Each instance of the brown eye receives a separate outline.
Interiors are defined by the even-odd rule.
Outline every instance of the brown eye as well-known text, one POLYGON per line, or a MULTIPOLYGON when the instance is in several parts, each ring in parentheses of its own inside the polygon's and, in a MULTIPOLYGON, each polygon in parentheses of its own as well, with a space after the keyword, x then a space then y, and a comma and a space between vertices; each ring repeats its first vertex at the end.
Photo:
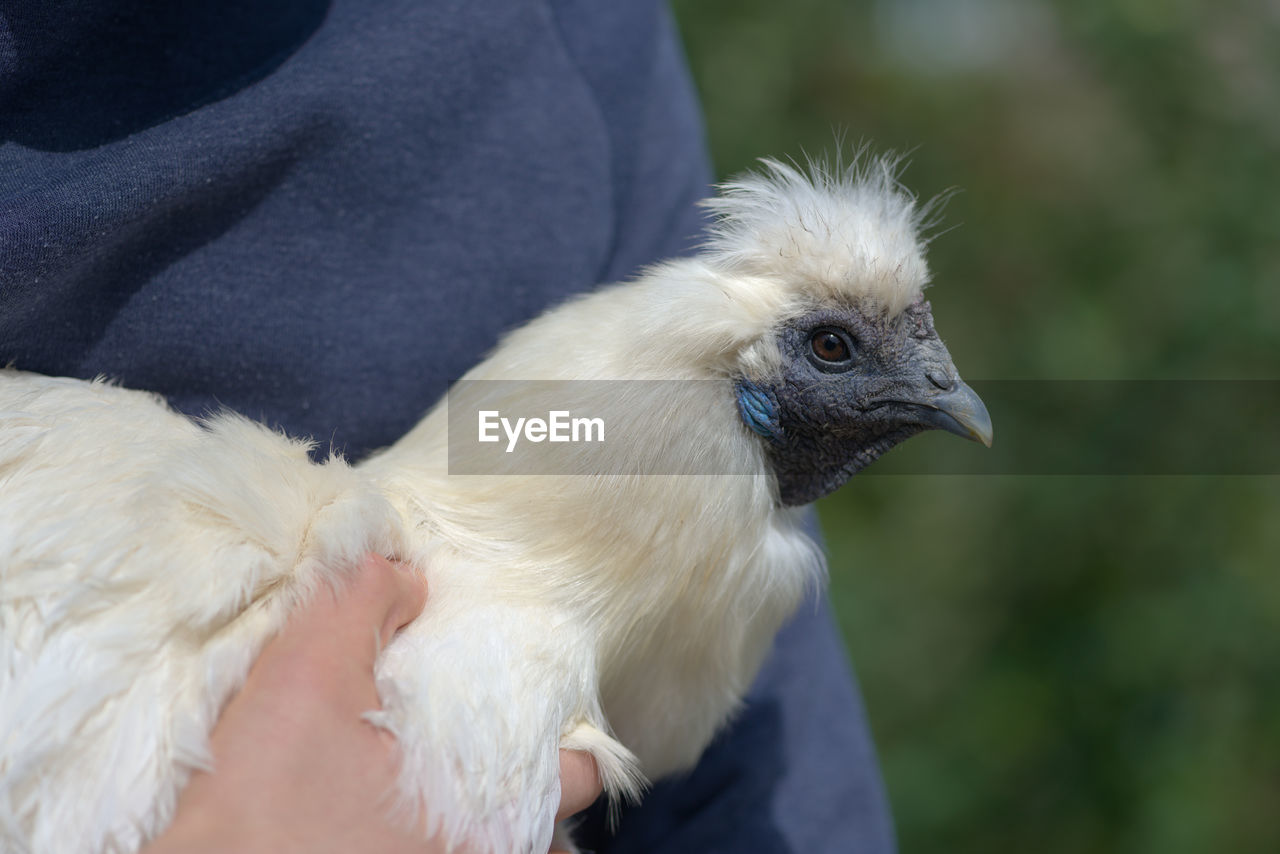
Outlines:
POLYGON ((850 351, 849 346, 841 336, 830 330, 818 330, 811 336, 810 343, 813 354, 825 362, 844 362, 850 358, 850 351))

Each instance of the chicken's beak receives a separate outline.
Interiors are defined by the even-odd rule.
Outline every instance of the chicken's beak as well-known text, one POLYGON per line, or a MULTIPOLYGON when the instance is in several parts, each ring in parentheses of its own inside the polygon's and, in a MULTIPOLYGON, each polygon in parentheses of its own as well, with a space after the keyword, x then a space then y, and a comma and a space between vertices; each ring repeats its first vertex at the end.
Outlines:
POLYGON ((930 394, 924 394, 912 402, 919 410, 919 419, 931 426, 981 443, 990 448, 993 440, 993 428, 989 413, 982 400, 971 387, 956 378, 951 388, 930 394))

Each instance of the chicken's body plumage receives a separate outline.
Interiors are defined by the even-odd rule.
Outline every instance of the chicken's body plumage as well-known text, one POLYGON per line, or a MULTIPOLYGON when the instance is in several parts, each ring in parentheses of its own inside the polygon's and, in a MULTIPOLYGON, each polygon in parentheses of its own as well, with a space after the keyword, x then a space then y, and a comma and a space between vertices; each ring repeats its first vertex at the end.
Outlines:
POLYGON ((305 445, 228 414, 197 425, 145 393, 94 383, 0 371, 0 838, 6 851, 132 851, 166 824, 189 771, 207 763, 207 737, 220 709, 291 609, 320 583, 335 583, 370 550, 404 559, 429 575, 430 597, 423 615, 385 647, 377 670, 383 708, 368 717, 397 736, 403 752, 400 793, 404 805, 425 809, 430 828, 494 851, 546 851, 558 798, 557 747, 585 749, 596 757, 607 793, 635 797, 643 781, 691 767, 745 692, 781 623, 822 573, 821 558, 773 475, 778 450, 760 437, 781 433, 789 394, 782 385, 762 393, 770 421, 745 423, 739 384, 764 383, 787 357, 775 330, 823 304, 856 305, 896 323, 926 283, 915 207, 880 163, 872 173, 816 174, 812 185, 784 166, 731 188, 717 205, 724 224, 709 251, 569 303, 513 333, 465 381, 496 381, 502 405, 528 412, 567 409, 630 425, 638 440, 607 445, 604 469, 572 475, 460 474, 471 450, 449 437, 448 404, 444 401, 401 441, 358 466, 310 462, 305 445), (655 460, 682 461, 685 473, 653 474, 655 460), (805 273, 788 278, 787 252, 801 252, 805 273), (541 384, 521 380, 611 381, 541 384))

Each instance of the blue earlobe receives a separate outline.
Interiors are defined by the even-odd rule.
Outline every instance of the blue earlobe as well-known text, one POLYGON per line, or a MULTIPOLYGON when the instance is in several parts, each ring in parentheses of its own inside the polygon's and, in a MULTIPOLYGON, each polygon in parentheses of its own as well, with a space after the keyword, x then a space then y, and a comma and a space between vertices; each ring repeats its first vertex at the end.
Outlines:
POLYGON ((768 394, 747 380, 739 380, 736 384, 737 399, 740 415, 744 423, 754 432, 768 439, 777 439, 780 429, 777 419, 777 410, 775 402, 768 394))

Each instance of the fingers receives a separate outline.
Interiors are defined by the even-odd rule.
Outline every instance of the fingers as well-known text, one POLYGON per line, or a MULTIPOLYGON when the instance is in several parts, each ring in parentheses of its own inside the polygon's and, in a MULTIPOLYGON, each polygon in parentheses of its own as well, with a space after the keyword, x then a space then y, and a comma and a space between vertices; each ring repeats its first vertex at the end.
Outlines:
POLYGON ((377 631, 385 644, 397 629, 416 618, 426 600, 426 585, 415 570, 371 555, 345 575, 340 585, 323 584, 289 619, 282 632, 262 649, 241 690, 229 701, 209 739, 216 773, 196 772, 180 797, 175 820, 155 852, 278 850, 283 841, 289 851, 437 852, 439 846, 425 847, 420 834, 386 818, 385 794, 394 786, 399 771, 392 737, 363 719, 379 702, 374 673, 377 631))
POLYGON ((560 750, 561 803, 555 819, 559 821, 588 807, 599 797, 602 791, 595 759, 590 754, 580 751, 560 750))
MULTIPOLYGON (((379 555, 370 555, 358 570, 349 599, 359 603, 358 607, 372 609, 365 614, 378 617, 384 642, 401 628, 414 620, 422 610, 427 600, 426 583, 419 573, 406 566, 394 563, 379 555)), ((577 813, 593 804, 602 791, 595 759, 588 752, 561 750, 560 756, 561 801, 556 817, 557 821, 577 813)))
POLYGON ((312 598, 290 616, 280 635, 264 649, 255 669, 269 673, 271 678, 294 684, 294 690, 301 690, 295 683, 328 683, 335 692, 354 674, 371 672, 380 651, 401 627, 412 621, 421 611, 427 599, 426 584, 419 572, 376 555, 369 555, 348 576, 340 591, 323 584, 312 598))
MULTIPOLYGON (((406 564, 391 561, 381 555, 371 554, 366 556, 350 578, 344 590, 319 597, 308 609, 322 625, 321 630, 338 635, 352 632, 369 638, 361 664, 371 666, 377 655, 396 633, 420 614, 427 600, 426 582, 422 575, 406 564)), ((348 637, 343 639, 344 644, 352 639, 348 637)))
POLYGON ((426 582, 422 575, 405 564, 395 563, 379 555, 370 554, 361 569, 357 584, 364 583, 373 586, 373 605, 377 625, 381 626, 381 637, 386 641, 420 614, 427 600, 426 582))
MULTIPOLYGON (((590 806, 600 795, 602 791, 595 759, 590 754, 580 751, 560 750, 561 803, 555 819, 558 822, 590 806)), ((570 854, 565 849, 554 848, 547 854, 570 854)))

